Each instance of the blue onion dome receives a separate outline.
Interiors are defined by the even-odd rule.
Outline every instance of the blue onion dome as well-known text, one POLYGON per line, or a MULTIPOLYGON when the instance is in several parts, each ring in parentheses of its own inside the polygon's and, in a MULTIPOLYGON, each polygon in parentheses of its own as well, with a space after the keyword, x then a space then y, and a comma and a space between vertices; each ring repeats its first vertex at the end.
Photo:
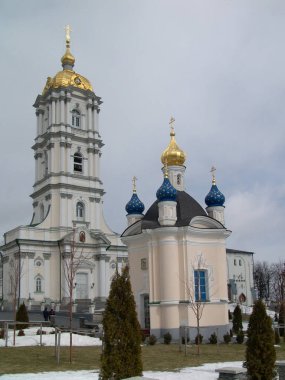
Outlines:
POLYGON ((133 193, 131 198, 129 202, 126 204, 125 209, 126 210, 128 214, 142 214, 145 208, 144 204, 142 203, 136 193, 136 182, 137 178, 135 177, 133 177, 133 193))
POLYGON ((129 202, 126 204, 125 209, 126 210, 128 214, 142 214, 145 208, 144 204, 141 202, 136 193, 133 193, 133 194, 129 202))
POLYGON ((177 190, 174 188, 168 178, 167 169, 167 167, 165 167, 165 171, 164 180, 162 184, 158 190, 157 191, 156 196, 159 202, 164 201, 176 201, 177 190))
MULTIPOLYGON (((208 207, 219 206, 223 206, 225 201, 225 196, 221 193, 216 185, 216 182, 214 174, 213 173, 212 186, 209 192, 205 198, 205 202, 208 207)), ((212 168, 212 171, 216 170, 212 168)))

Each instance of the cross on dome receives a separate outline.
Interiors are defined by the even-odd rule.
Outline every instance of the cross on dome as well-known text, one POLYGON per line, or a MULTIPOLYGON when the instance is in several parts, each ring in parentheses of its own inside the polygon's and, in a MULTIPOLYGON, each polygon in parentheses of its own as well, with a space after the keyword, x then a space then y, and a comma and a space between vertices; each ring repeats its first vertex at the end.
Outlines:
POLYGON ((215 176, 216 169, 213 165, 210 171, 212 174, 212 183, 215 184, 216 183, 215 176))
POLYGON ((71 25, 66 25, 65 29, 66 37, 66 44, 69 44, 70 42, 70 33, 72 30, 70 26, 71 25))
POLYGON ((132 180, 133 186, 133 193, 136 193, 136 185, 137 177, 134 176, 132 180))

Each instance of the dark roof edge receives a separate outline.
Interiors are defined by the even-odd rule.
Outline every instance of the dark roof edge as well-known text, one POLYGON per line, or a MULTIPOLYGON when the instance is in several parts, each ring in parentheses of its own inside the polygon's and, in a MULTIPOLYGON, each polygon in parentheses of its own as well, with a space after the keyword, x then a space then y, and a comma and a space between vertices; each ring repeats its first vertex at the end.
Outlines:
POLYGON ((229 253, 237 253, 248 254, 252 254, 253 256, 254 252, 248 251, 238 250, 234 249, 226 248, 226 252, 229 253))

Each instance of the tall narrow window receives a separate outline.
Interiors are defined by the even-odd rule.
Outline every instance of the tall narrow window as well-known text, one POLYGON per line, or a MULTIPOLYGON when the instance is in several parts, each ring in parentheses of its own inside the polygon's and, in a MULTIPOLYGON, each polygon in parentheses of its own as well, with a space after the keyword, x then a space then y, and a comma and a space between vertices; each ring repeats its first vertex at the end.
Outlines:
POLYGON ((40 206, 40 220, 41 222, 44 218, 44 206, 42 203, 40 206))
POLYGON ((36 280, 36 292, 42 292, 42 281, 40 277, 37 277, 36 280))
POLYGON ((178 174, 177 177, 177 185, 180 185, 181 183, 181 174, 178 174))
POLYGON ((76 217, 79 219, 84 219, 84 204, 82 202, 78 202, 76 205, 76 217))
POLYGON ((208 298, 207 272, 206 270, 195 270, 194 272, 195 292, 195 301, 198 302, 205 302, 208 298))
POLYGON ((75 127, 80 128, 80 114, 78 110, 73 110, 72 113, 72 126, 75 127))
POLYGON ((77 152, 74 155, 74 172, 81 173, 83 172, 83 159, 81 153, 77 152))

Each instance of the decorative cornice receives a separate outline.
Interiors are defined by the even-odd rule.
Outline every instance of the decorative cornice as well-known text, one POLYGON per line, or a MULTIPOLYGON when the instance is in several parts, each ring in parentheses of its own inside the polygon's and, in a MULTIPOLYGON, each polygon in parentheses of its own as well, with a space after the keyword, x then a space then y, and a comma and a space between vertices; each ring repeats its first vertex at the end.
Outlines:
POLYGON ((43 253, 43 256, 45 260, 49 260, 51 257, 51 253, 43 253))
POLYGON ((47 149, 50 150, 52 147, 53 149, 55 144, 52 142, 51 142, 47 145, 47 149))
POLYGON ((51 199, 53 197, 51 196, 53 195, 49 194, 45 196, 45 200, 47 201, 51 199))
POLYGON ((27 254, 29 259, 34 259, 35 255, 35 252, 28 252, 27 254))

